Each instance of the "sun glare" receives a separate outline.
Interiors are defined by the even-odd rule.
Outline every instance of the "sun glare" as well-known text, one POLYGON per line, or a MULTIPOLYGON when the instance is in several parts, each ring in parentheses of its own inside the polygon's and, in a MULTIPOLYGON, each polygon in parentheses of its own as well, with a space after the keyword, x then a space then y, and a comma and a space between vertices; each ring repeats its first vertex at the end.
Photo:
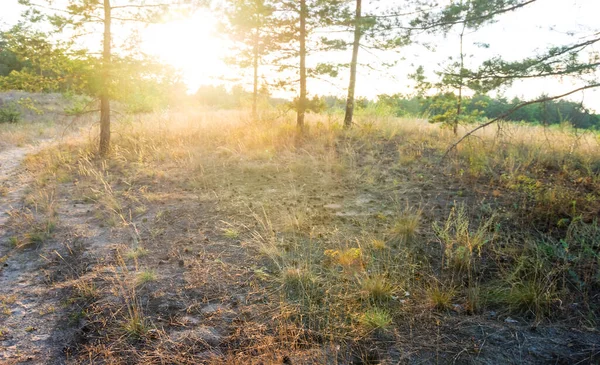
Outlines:
POLYGON ((146 53, 159 57, 163 62, 172 65, 181 70, 184 79, 190 90, 194 90, 201 85, 222 83, 222 79, 230 73, 229 68, 223 61, 227 51, 227 41, 217 36, 217 21, 213 15, 207 11, 199 11, 189 18, 162 24, 153 25, 145 29, 142 34, 142 48, 146 53))

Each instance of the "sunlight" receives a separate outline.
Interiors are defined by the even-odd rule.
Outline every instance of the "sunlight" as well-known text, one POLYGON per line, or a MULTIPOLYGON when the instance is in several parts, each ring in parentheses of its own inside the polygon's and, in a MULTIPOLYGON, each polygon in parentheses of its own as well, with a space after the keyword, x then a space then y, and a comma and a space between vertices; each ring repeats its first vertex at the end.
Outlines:
POLYGON ((219 38, 217 34, 217 21, 214 15, 207 11, 198 11, 193 15, 186 19, 168 23, 151 25, 142 32, 142 50, 148 54, 157 56, 162 61, 176 67, 181 70, 184 79, 190 90, 194 90, 201 85, 222 83, 222 79, 232 72, 223 60, 227 51, 227 41, 219 38))
POLYGON ((88 364, 91 359, 108 364, 248 364, 545 363, 600 364, 600 22, 600 0, 336 0, 0 0, 0 363, 88 364))

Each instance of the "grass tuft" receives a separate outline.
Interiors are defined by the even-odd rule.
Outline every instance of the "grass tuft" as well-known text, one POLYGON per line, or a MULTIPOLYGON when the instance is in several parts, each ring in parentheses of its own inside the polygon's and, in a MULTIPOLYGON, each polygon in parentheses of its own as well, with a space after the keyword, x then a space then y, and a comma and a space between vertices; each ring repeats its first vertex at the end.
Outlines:
POLYGON ((427 291, 427 296, 431 307, 437 310, 442 311, 446 311, 452 308, 454 298, 456 294, 456 290, 454 288, 450 288, 444 287, 439 284, 430 287, 427 291))
POLYGON ((228 238, 229 239, 237 239, 239 236, 239 231, 233 228, 226 228, 228 229, 224 229, 223 232, 224 237, 228 238))
POLYGON ((296 268, 285 268, 282 273, 282 278, 283 290, 287 297, 293 300, 305 298, 314 298, 320 296, 320 286, 317 277, 308 271, 308 270, 296 268))
POLYGON ((362 279, 360 282, 361 289, 365 297, 369 298, 372 302, 377 303, 384 303, 388 301, 391 297, 393 293, 393 287, 386 276, 382 275, 372 275, 362 279))
POLYGON ((125 254, 125 258, 131 260, 137 259, 144 256, 148 255, 149 251, 142 247, 137 247, 136 249, 132 249, 126 252, 125 254))
POLYGON ((157 274, 153 271, 149 270, 151 271, 145 271, 138 273, 137 277, 136 278, 136 284, 139 286, 143 285, 147 283, 156 281, 157 279, 157 274))
POLYGON ((409 209, 401 214, 396 220, 391 228, 390 233, 392 240, 399 243, 404 243, 409 241, 415 237, 419 230, 420 223, 422 211, 420 210, 413 211, 409 209))
POLYGON ((458 270, 464 270, 470 274, 475 257, 480 257, 483 246, 494 238, 493 225, 494 217, 488 219, 482 222, 476 229, 472 229, 470 219, 463 204, 452 209, 444 225, 440 226, 437 222, 434 223, 433 229, 444 248, 444 255, 446 267, 458 270))
POLYGON ((359 323, 363 326, 368 330, 384 329, 391 325, 393 320, 390 314, 386 311, 382 309, 375 307, 363 313, 359 318, 359 323))

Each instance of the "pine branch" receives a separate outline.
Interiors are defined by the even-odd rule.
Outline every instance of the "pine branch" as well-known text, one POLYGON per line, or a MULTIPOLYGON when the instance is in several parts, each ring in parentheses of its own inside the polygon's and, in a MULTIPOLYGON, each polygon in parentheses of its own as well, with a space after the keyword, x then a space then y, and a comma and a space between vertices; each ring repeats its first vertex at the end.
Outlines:
POLYGON ((165 3, 161 3, 159 4, 149 4, 145 5, 137 4, 121 5, 119 6, 111 6, 111 9, 115 9, 134 8, 138 8, 136 9, 144 8, 163 7, 167 7, 173 4, 165 3))
POLYGON ((153 22, 146 20, 143 19, 129 18, 113 17, 115 16, 111 17, 111 20, 113 20, 125 22, 130 22, 147 23, 145 24, 153 22))
MULTIPOLYGON (((562 76, 569 75, 588 70, 594 70, 600 66, 600 62, 596 62, 598 63, 585 64, 572 68, 566 68, 566 69, 548 72, 541 72, 533 74, 527 75, 496 75, 478 76, 469 79, 471 80, 484 80, 489 79, 500 80, 523 79, 540 78, 554 76, 562 76)), ((454 74, 446 74, 452 76, 461 76, 454 74)))
POLYGON ((425 13, 437 8, 439 8, 439 6, 434 6, 428 9, 422 9, 405 13, 394 13, 379 15, 373 15, 368 14, 363 16, 363 18, 372 18, 379 19, 392 18, 396 18, 404 16, 419 14, 425 13))
MULTIPOLYGON (((600 65, 600 62, 571 65, 566 64, 565 69, 543 70, 536 73, 528 74, 529 70, 534 70, 539 66, 555 66, 553 65, 564 63, 565 61, 557 58, 575 52, 580 53, 586 48, 600 42, 600 37, 560 48, 553 48, 545 55, 523 61, 512 63, 505 63, 501 60, 492 60, 485 62, 483 70, 478 71, 473 73, 469 78, 474 81, 481 80, 505 80, 525 78, 534 78, 550 76, 559 76, 595 68, 600 65), (518 66, 524 66, 519 70, 518 66)), ((450 74, 453 77, 458 75, 450 74)))
POLYGON ((513 11, 523 7, 538 0, 529 0, 527 1, 507 8, 499 9, 495 11, 480 16, 472 17, 450 21, 446 21, 434 22, 425 26, 417 27, 395 26, 391 28, 397 29, 408 30, 422 30, 420 31, 430 30, 435 28, 451 26, 466 23, 477 21, 481 21, 493 18, 494 16, 513 11))

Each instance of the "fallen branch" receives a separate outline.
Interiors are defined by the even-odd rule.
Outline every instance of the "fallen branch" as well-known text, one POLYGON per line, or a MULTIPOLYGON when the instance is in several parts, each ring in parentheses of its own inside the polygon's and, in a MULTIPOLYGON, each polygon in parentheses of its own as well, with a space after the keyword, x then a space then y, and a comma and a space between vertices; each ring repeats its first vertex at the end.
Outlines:
POLYGON ((467 133, 456 142, 448 148, 442 157, 441 161, 444 161, 450 152, 454 149, 464 140, 475 133, 477 131, 495 123, 505 118, 520 109, 526 106, 533 104, 542 103, 562 98, 581 91, 588 89, 600 87, 600 82, 595 84, 591 84, 568 92, 560 95, 550 97, 546 97, 526 102, 518 105, 498 117, 479 126, 472 130, 467 133))

